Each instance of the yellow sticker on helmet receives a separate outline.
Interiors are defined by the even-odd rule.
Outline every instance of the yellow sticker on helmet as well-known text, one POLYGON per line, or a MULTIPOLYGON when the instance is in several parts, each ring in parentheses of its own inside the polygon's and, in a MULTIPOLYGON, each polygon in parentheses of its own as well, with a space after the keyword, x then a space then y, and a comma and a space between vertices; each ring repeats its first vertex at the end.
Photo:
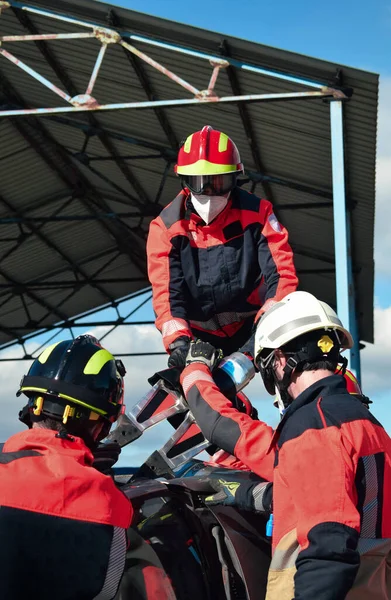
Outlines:
POLYGON ((323 354, 328 354, 333 347, 334 347, 334 343, 328 335, 323 335, 320 339, 317 344, 323 354))
POLYGON ((183 149, 185 153, 190 153, 191 149, 191 145, 193 134, 189 135, 191 136, 188 136, 184 144, 183 149))
POLYGON ((105 349, 102 348, 93 354, 85 366, 83 372, 85 374, 98 374, 106 363, 112 360, 115 360, 112 354, 105 349))
POLYGON ((220 133, 220 135, 218 147, 218 151, 220 152, 224 152, 226 151, 228 147, 228 143, 229 139, 227 135, 223 133, 220 133))
POLYGON ((57 342, 49 346, 39 355, 38 359, 40 363, 44 364, 48 359, 50 355, 54 349, 60 342, 57 342))

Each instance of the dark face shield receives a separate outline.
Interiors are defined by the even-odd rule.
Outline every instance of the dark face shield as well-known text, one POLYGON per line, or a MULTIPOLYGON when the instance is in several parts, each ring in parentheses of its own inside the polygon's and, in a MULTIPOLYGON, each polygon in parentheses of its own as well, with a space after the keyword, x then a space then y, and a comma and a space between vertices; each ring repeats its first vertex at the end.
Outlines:
POLYGON ((228 174, 210 175, 182 175, 181 177, 182 185, 190 190, 195 195, 221 196, 227 194, 235 187, 238 173, 226 173, 228 174))

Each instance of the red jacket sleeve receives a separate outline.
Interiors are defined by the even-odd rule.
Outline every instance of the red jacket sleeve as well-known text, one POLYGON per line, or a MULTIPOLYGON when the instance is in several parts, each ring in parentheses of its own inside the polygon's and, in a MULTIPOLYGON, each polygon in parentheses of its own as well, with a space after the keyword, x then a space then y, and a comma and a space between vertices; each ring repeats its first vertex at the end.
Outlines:
POLYGON ((258 247, 258 256, 259 264, 263 274, 267 288, 265 302, 256 316, 257 321, 262 314, 276 302, 280 301, 288 294, 296 290, 298 283, 296 272, 293 259, 293 253, 288 241, 288 232, 278 221, 274 214, 272 204, 266 200, 262 200, 260 206, 260 219, 263 226, 258 247))
POLYGON ((181 376, 181 382, 186 399, 199 427, 207 440, 235 456, 251 470, 267 481, 273 481, 274 451, 269 449, 273 434, 273 429, 263 422, 254 420, 249 416, 236 410, 231 403, 220 391, 214 381, 208 368, 200 363, 193 363, 184 369, 181 376))
POLYGON ((153 298, 153 306, 156 317, 156 326, 162 333, 164 346, 168 351, 168 346, 177 338, 184 335, 193 338, 187 318, 184 296, 181 292, 184 282, 183 274, 179 254, 171 243, 167 231, 160 217, 158 217, 151 222, 147 242, 148 276, 152 286, 153 298), (175 317, 172 313, 172 305, 175 301, 175 317))
POLYGON ((297 518, 297 539, 301 550, 296 560, 295 589, 295 600, 308 600, 312 599, 327 600, 343 599, 353 585, 360 563, 360 558, 357 548, 360 529, 360 516, 355 504, 355 469, 348 442, 342 437, 341 430, 336 427, 329 427, 325 429, 309 429, 302 435, 285 443, 279 453, 279 471, 294 505, 297 518))

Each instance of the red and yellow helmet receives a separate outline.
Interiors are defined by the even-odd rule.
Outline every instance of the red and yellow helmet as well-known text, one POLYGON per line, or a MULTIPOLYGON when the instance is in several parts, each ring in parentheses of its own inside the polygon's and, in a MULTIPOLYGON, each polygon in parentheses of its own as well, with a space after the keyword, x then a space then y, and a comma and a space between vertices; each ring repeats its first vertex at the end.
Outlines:
POLYGON ((350 394, 362 396, 363 393, 357 379, 351 370, 346 369, 344 375, 342 369, 339 365, 336 370, 336 374, 340 374, 344 376, 346 384, 347 390, 350 394))
POLYGON ((176 174, 182 178, 182 184, 196 194, 202 194, 207 188, 212 190, 208 195, 218 195, 227 193, 234 187, 237 175, 244 170, 241 162, 239 152, 235 144, 225 133, 218 131, 207 125, 200 130, 190 135, 179 150, 177 163, 174 168, 176 174))
POLYGON ((346 383, 346 387, 349 394, 356 396, 368 409, 372 402, 367 396, 363 394, 361 387, 358 381, 353 372, 347 369, 343 373, 343 368, 339 365, 334 373, 338 374, 343 375, 346 383))

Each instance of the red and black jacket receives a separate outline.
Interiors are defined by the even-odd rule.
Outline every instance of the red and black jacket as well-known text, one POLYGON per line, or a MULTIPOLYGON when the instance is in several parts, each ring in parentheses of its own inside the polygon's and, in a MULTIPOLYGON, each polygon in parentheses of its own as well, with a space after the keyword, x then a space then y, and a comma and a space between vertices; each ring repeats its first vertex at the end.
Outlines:
POLYGON ((271 203, 239 188, 234 188, 226 208, 208 226, 192 209, 189 196, 184 190, 151 222, 147 244, 148 271, 153 293, 153 304, 156 316, 156 326, 161 331, 166 349, 174 340, 183 335, 199 337, 219 347, 227 346, 224 353, 235 351, 248 338, 254 321, 263 309, 296 289, 298 283, 286 229, 281 226, 274 215, 271 203), (229 340, 234 338, 235 342, 230 345, 229 340))
POLYGON ((130 524, 132 513, 131 504, 122 492, 117 489, 112 479, 92 468, 93 456, 80 438, 59 438, 54 430, 32 429, 13 436, 6 442, 0 455, 0 563, 1 597, 5 599, 24 598, 31 600, 60 600, 72 598, 109 600, 115 597, 124 569, 127 544, 126 531, 130 524))
POLYGON ((347 392, 344 379, 338 374, 327 377, 310 386, 289 407, 275 432, 267 425, 238 412, 217 388, 207 367, 193 363, 182 372, 182 384, 188 403, 205 437, 212 443, 233 454, 258 475, 274 483, 273 496, 274 525, 273 538, 273 555, 268 584, 268 599, 325 600, 342 600, 353 586, 367 591, 359 598, 390 598, 390 585, 385 583, 385 566, 391 559, 391 440, 383 428, 362 402, 347 392))

